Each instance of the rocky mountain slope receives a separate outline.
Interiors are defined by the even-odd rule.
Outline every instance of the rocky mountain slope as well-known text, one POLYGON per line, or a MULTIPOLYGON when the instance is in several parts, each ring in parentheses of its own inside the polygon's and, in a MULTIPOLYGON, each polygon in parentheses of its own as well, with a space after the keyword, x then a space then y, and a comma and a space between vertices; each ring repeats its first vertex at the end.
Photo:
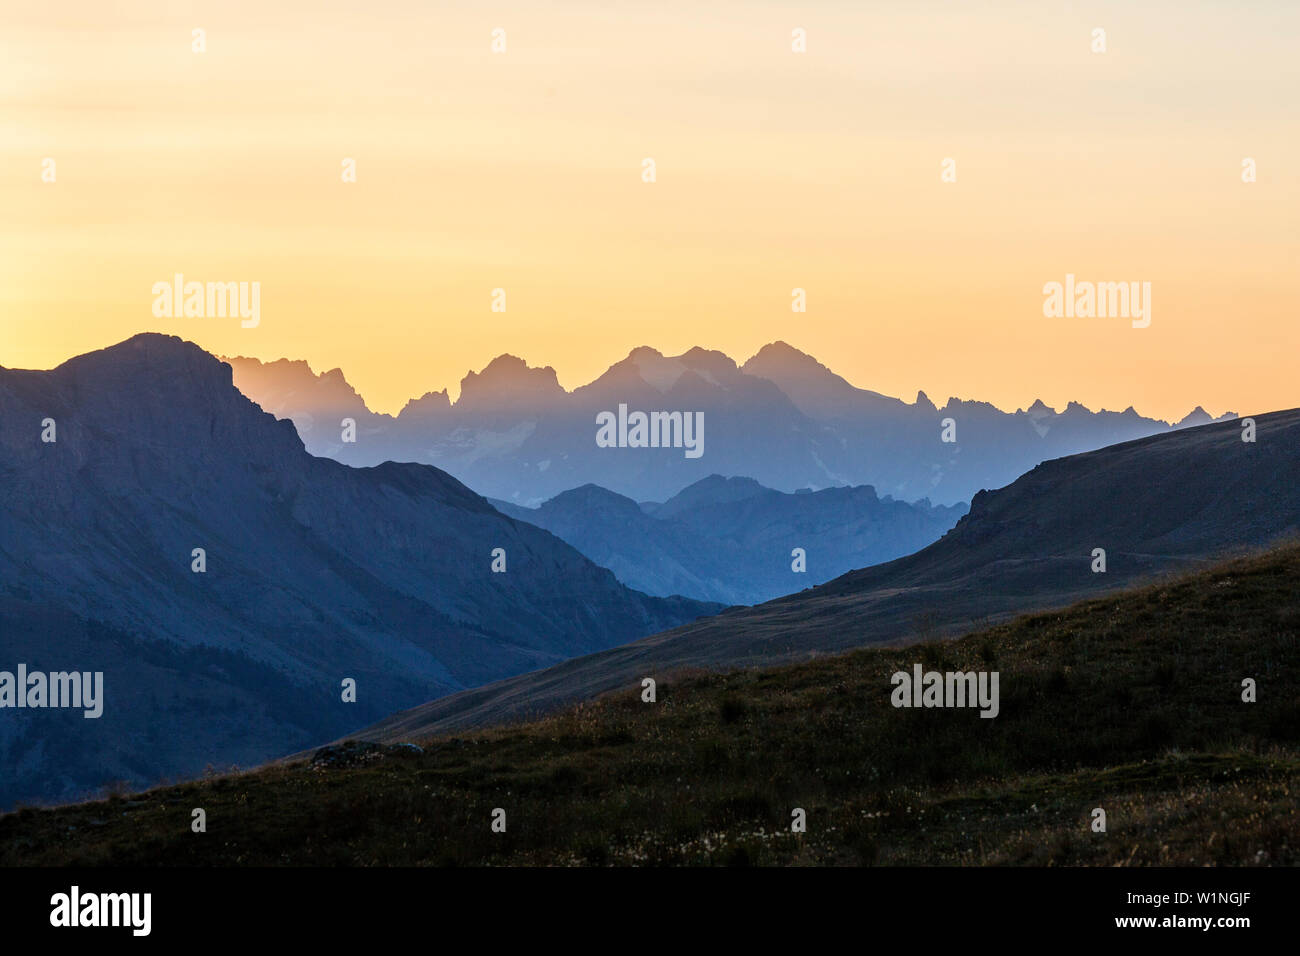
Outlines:
POLYGON ((97 720, 61 710, 5 710, 0 725, 0 765, 14 769, 0 781, 0 802, 66 796, 119 778, 137 783, 268 757, 324 739, 422 700, 628 641, 693 619, 717 606, 635 593, 551 534, 503 515, 455 479, 428 465, 388 463, 360 470, 308 454, 290 421, 276 420, 233 388, 231 367, 178 338, 147 334, 43 372, 0 369, 0 479, 5 509, 0 528, 0 670, 104 672, 104 715, 97 720), (355 703, 342 700, 344 680, 356 681, 355 703), (496 548, 504 555, 504 573, 492 571, 496 548))

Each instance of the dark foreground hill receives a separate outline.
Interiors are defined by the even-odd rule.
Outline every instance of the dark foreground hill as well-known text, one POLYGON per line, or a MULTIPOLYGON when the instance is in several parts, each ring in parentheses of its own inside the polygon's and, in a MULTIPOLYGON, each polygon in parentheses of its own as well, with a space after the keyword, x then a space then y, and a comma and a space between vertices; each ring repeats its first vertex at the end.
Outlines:
POLYGON ((674 668, 759 666, 876 643, 902 643, 960 633, 1031 610, 1051 608, 1161 574, 1181 571, 1245 549, 1257 549, 1300 530, 1300 409, 1255 416, 1256 442, 1243 442, 1241 423, 1231 422, 1186 429, 1041 464, 1005 488, 975 496, 969 513, 939 541, 908 557, 846 574, 825 584, 750 608, 736 608, 661 635, 431 702, 371 727, 361 735, 380 740, 489 724, 515 717, 540 714, 674 668), (1093 573, 1096 549, 1105 550, 1106 572, 1093 573))
POLYGON ((553 535, 497 513, 485 500, 433 466, 388 463, 361 470, 307 454, 292 424, 264 412, 233 388, 231 367, 176 337, 143 334, 114 347, 73 359, 50 371, 0 370, 0 482, 5 506, 0 528, 0 672, 103 672, 103 715, 87 720, 80 710, 0 709, 0 808, 18 799, 66 799, 120 779, 137 786, 219 765, 251 764, 320 742, 422 700, 617 644, 694 619, 717 606, 632 592, 553 535), (356 681, 355 703, 343 700, 346 679, 356 681))
POLYGON ((1300 863, 1300 546, 1292 546, 1049 614, 1023 617, 952 642, 868 650, 777 668, 730 673, 661 675, 654 704, 642 701, 640 684, 537 722, 418 741, 422 748, 350 745, 295 763, 56 810, 30 809, 0 817, 0 864, 156 865, 339 864, 912 864, 1275 865, 1300 863), (998 671, 999 713, 986 720, 974 709, 899 709, 891 706, 891 675, 919 664, 937 671, 998 671), (207 833, 191 832, 193 809, 206 811, 207 833), (806 811, 807 833, 790 831, 795 809, 806 811), (490 828, 496 809, 507 814, 504 834, 490 828), (1241 699, 1247 678, 1255 681, 1256 703, 1241 699), (1106 832, 1092 830, 1097 808, 1105 812, 1106 832))
POLYGON ((909 554, 935 541, 965 513, 965 506, 934 506, 927 500, 910 503, 879 497, 872 486, 839 487, 799 493, 780 493, 748 478, 713 475, 693 484, 663 504, 637 502, 592 484, 569 490, 535 508, 523 508, 498 499, 489 499, 502 512, 550 531, 632 587, 653 595, 680 595, 733 605, 756 604, 861 568, 909 554), (802 553, 796 566, 796 548, 802 553))

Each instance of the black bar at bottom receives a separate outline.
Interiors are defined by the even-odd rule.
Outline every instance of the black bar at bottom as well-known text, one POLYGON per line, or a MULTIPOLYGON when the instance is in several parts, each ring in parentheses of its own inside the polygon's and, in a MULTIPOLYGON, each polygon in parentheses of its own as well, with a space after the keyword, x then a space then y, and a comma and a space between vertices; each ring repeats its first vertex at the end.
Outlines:
POLYGON ((248 943, 268 932, 335 947, 352 942, 374 943, 408 927, 434 934, 427 941, 452 944, 444 933, 453 929, 497 943, 514 935, 525 945, 550 936, 601 932, 605 943, 647 941, 659 946, 696 928, 718 938, 766 938, 773 930, 814 941, 839 928, 866 942, 875 932, 902 929, 928 945, 946 940, 1041 940, 1048 929, 1060 939, 1124 937, 1187 940, 1194 936, 1224 944, 1283 933, 1293 923, 1300 872, 1295 869, 995 869, 579 870, 303 869, 0 869, 0 913, 7 941, 34 934, 54 938, 75 933, 82 943, 102 939, 248 943), (103 898, 102 894, 147 894, 148 934, 144 936, 144 896, 103 898), (120 926, 71 926, 85 920, 112 922, 115 910, 120 926))

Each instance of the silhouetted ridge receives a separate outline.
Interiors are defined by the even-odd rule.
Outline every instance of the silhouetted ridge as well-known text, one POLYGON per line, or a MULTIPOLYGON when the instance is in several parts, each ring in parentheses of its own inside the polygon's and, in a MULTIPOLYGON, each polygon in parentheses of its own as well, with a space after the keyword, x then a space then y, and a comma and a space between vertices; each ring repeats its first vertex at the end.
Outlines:
MULTIPOLYGON (((147 333, 45 372, 0 370, 0 485, 5 491, 5 519, 0 522, 0 628, 8 661, 46 670, 103 671, 108 703, 99 720, 50 721, 25 710, 0 722, 0 758, 25 772, 0 778, 0 809, 16 799, 63 798, 118 778, 145 785, 165 776, 199 773, 205 765, 249 764, 330 738, 403 706, 629 640, 718 609, 716 604, 635 593, 551 533, 504 516, 454 477, 429 465, 386 461, 359 469, 307 453, 290 420, 278 420, 233 388, 231 366, 174 337, 147 333), (344 680, 356 682, 356 701, 343 699, 344 680)), ((317 427, 339 436, 338 425, 326 417, 317 427)), ((374 422, 358 421, 359 442, 374 422)))

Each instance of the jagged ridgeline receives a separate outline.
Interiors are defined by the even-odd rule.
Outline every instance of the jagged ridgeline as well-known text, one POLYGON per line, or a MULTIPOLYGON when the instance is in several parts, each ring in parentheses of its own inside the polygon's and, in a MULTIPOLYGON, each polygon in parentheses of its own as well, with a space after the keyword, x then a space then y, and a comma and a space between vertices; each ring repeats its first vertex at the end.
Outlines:
POLYGON ((649 347, 638 347, 592 382, 566 392, 552 367, 532 368, 516 356, 504 355, 463 379, 455 403, 444 389, 411 400, 396 416, 372 412, 338 368, 316 376, 303 361, 231 358, 237 386, 271 413, 294 420, 311 452, 361 466, 391 460, 434 463, 486 496, 529 507, 589 482, 637 501, 663 502, 690 484, 715 474, 747 477, 780 492, 871 484, 880 495, 909 502, 927 498, 939 505, 965 504, 979 490, 1001 487, 1042 461, 1213 420, 1199 407, 1175 425, 1141 416, 1133 409, 1094 412, 1073 401, 1059 413, 1038 400, 1022 411, 1004 412, 987 403, 950 398, 939 408, 922 391, 912 403, 854 386, 809 355, 780 342, 767 345, 742 365, 721 352, 694 348, 679 356, 666 356, 649 347), (602 423, 657 413, 681 416, 683 446, 687 419, 703 431, 701 448, 601 447, 602 423), (356 422, 355 441, 344 441, 340 424, 345 418, 356 422))

